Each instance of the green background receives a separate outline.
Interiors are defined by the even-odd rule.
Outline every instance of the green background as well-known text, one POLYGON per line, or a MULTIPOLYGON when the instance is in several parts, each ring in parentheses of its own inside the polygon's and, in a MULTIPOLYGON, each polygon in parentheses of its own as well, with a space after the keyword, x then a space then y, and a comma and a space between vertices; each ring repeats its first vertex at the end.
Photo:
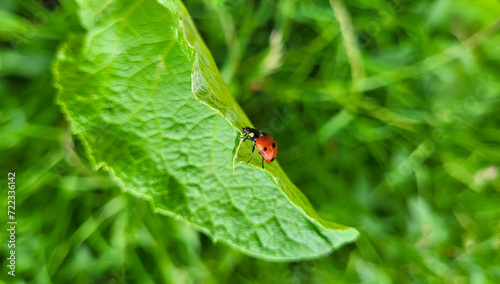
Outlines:
MULTIPOLYGON (((271 134, 279 144, 279 161, 290 178, 305 194, 323 218, 356 227, 360 232, 359 239, 328 256, 303 262, 275 263, 252 258, 210 239, 183 223, 155 213, 150 204, 120 191, 103 171, 92 172, 77 138, 72 136, 55 100, 55 90, 52 85, 51 65, 58 47, 69 35, 82 30, 75 13, 76 5, 70 1, 2 1, 0 13, 0 169, 6 185, 9 170, 17 173, 16 212, 19 224, 17 231, 17 281, 68 283, 110 282, 165 283, 319 283, 330 282, 405 283, 496 283, 500 281, 500 180, 498 176, 500 129, 499 95, 500 77, 500 5, 494 1, 430 1, 406 2, 398 1, 351 1, 347 3, 318 1, 184 1, 232 93, 255 125, 271 134), (358 45, 349 45, 345 38, 349 31, 354 32, 358 45), (346 13, 339 12, 338 5, 345 6, 346 13)), ((11 282, 6 267, 2 265, 0 279, 11 282)), ((6 191, 3 186, 1 210, 6 213, 6 191)), ((1 241, 2 260, 6 252, 6 241, 1 241)), ((9 239, 3 227, 0 240, 9 239)))

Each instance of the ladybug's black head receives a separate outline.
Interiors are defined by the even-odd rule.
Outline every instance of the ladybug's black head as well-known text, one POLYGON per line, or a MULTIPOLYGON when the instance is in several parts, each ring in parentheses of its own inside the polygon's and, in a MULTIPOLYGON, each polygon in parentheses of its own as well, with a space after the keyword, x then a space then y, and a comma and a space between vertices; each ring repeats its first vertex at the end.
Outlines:
POLYGON ((257 139, 260 136, 261 132, 256 129, 255 129, 248 127, 243 127, 242 130, 242 132, 248 135, 251 140, 257 139))
POLYGON ((247 134, 251 132, 252 129, 249 127, 244 127, 243 126, 242 131, 247 134))

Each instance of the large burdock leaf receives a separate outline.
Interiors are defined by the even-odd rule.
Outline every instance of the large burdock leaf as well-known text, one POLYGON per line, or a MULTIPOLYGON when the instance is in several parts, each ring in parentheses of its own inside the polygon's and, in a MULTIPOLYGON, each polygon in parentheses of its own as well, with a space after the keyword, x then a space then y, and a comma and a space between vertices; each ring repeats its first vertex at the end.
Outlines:
POLYGON ((216 240, 220 240, 251 255, 273 260, 289 260, 311 258, 326 254, 345 243, 356 239, 358 232, 354 229, 323 220, 316 213, 302 193, 294 186, 276 162, 261 170, 258 158, 250 167, 240 162, 239 156, 245 159, 250 156, 250 143, 240 144, 240 127, 252 125, 229 93, 221 79, 209 52, 198 35, 182 3, 168 0, 110 1, 95 1, 79 2, 79 14, 85 33, 73 35, 61 49, 54 67, 57 87, 60 91, 59 100, 73 130, 82 140, 92 162, 107 169, 122 188, 135 195, 152 200, 159 212, 184 219, 216 240))

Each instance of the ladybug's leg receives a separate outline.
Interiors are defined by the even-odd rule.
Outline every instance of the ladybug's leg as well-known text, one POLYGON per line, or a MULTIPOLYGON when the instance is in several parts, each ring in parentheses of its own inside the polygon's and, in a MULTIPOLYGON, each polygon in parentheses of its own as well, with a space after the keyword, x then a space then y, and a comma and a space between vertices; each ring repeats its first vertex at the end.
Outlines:
POLYGON ((243 142, 247 140, 248 139, 250 138, 247 136, 243 136, 245 137, 239 137, 240 139, 244 139, 243 142))
POLYGON ((264 157, 259 151, 259 153, 261 156, 262 167, 264 170, 264 157))
POLYGON ((252 160, 256 145, 257 144, 254 144, 252 150, 251 156, 249 160, 248 160, 246 164, 247 164, 252 160))

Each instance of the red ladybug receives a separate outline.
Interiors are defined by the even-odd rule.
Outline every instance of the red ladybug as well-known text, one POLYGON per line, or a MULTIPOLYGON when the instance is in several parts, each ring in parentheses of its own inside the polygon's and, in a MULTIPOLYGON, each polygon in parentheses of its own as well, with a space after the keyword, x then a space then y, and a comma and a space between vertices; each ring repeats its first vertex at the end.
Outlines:
POLYGON ((247 162, 247 165, 252 159, 255 148, 256 146, 262 158, 262 168, 264 168, 264 159, 269 164, 273 162, 276 158, 278 150, 277 145, 275 141, 272 137, 261 131, 248 127, 244 127, 242 130, 244 134, 244 137, 240 137, 244 141, 248 140, 253 141, 254 145, 252 149, 252 153, 250 158, 247 162))

